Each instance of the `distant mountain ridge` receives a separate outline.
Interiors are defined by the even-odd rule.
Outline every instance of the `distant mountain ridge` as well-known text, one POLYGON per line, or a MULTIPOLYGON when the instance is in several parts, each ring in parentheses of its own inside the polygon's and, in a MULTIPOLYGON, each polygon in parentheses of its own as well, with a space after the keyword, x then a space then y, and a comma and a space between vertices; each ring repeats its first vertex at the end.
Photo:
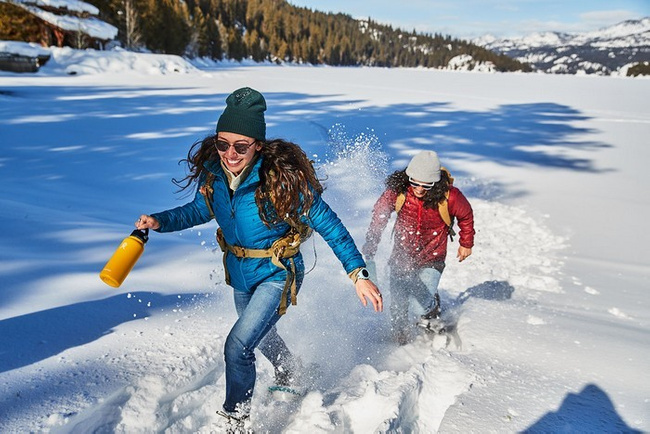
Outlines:
POLYGON ((650 62, 650 16, 637 20, 628 20, 596 31, 574 34, 555 32, 540 32, 517 38, 507 38, 499 39, 489 35, 473 40, 475 44, 531 65, 535 70, 550 73, 573 74, 624 75, 630 67, 639 63, 650 62))
POLYGON ((406 31, 368 19, 357 20, 343 13, 326 13, 294 6, 282 0, 87 0, 0 0, 0 40, 39 43, 44 46, 68 46, 79 49, 120 46, 132 51, 148 51, 159 54, 172 54, 193 58, 207 58, 213 60, 226 60, 344 66, 413 67, 481 71, 530 71, 530 67, 505 56, 463 40, 440 34, 420 34, 415 31, 406 31), (99 23, 112 31, 97 35, 80 25, 85 17, 75 16, 91 11, 100 15, 92 22, 99 23))

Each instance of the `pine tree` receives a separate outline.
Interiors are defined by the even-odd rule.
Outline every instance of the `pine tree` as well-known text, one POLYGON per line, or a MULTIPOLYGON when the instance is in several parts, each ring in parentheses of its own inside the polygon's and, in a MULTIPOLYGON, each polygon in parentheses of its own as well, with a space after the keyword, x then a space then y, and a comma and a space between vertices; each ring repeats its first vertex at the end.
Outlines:
POLYGON ((202 54, 203 55, 216 60, 221 60, 223 56, 222 40, 217 21, 212 15, 208 14, 205 18, 205 24, 199 49, 202 54))
POLYGON ((0 2, 0 40, 22 41, 33 42, 40 42, 40 30, 38 20, 31 14, 27 13, 24 9, 9 3, 0 2))
POLYGON ((251 29, 253 30, 248 31, 245 38, 245 43, 247 50, 250 55, 252 59, 258 62, 265 60, 266 56, 263 40, 256 29, 251 29))
POLYGON ((147 0, 145 8, 143 24, 143 38, 147 46, 152 50, 156 52, 181 55, 185 53, 185 50, 190 41, 189 16, 185 3, 177 0, 147 0))
POLYGON ((291 57, 291 52, 288 45, 286 41, 282 41, 276 55, 280 61, 289 61, 291 57))

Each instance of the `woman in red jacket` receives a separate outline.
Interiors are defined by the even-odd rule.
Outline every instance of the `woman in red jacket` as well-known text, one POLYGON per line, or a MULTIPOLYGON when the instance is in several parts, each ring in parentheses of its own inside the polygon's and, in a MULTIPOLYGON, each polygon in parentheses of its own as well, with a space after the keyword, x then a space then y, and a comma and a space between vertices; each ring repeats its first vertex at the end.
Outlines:
POLYGON ((440 308, 438 286, 441 275, 444 269, 447 250, 447 241, 451 228, 443 219, 445 207, 452 219, 456 219, 460 230, 457 257, 461 262, 471 255, 475 235, 472 207, 460 190, 452 185, 452 179, 447 171, 442 168, 437 154, 432 151, 423 151, 414 156, 405 170, 395 172, 386 179, 387 188, 375 204, 370 226, 366 235, 366 242, 362 250, 368 262, 373 260, 380 240, 392 212, 397 211, 394 233, 394 246, 389 260, 391 301, 390 307, 392 335, 399 344, 408 343, 410 335, 410 324, 408 318, 409 297, 413 297, 427 313, 420 319, 420 324, 427 329, 429 320, 439 318, 440 308))

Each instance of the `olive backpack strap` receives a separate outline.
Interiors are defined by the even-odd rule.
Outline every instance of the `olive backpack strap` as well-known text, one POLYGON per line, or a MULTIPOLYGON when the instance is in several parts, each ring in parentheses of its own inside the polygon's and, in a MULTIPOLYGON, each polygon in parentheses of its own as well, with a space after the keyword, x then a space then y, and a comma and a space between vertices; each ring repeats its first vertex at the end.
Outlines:
MULTIPOLYGON (((441 216, 443 220, 447 225, 447 226, 451 226, 452 223, 448 208, 448 203, 449 191, 445 195, 445 200, 438 204, 438 209, 441 216)), ((396 198, 395 205, 395 212, 399 213, 403 206, 406 198, 404 194, 400 193, 396 198)))
POLYGON ((398 213, 399 213, 405 202, 406 198, 405 194, 403 193, 399 193, 396 198, 395 203, 395 212, 398 213))
POLYGON ((213 195, 214 191, 213 186, 214 178, 214 174, 208 171, 205 182, 199 189, 200 193, 204 196, 205 202, 210 214, 211 219, 215 219, 215 216, 212 204, 213 195))
POLYGON ((445 199, 438 204, 438 210, 441 217, 447 226, 451 227, 452 223, 452 221, 451 217, 449 213, 448 204, 449 195, 449 191, 448 190, 445 194, 445 199))
MULTIPOLYGON (((450 192, 448 190, 445 194, 445 199, 438 204, 438 210, 440 215, 442 219, 449 228, 449 235, 453 242, 453 238, 456 234, 453 228, 453 221, 449 212, 448 205, 448 201, 450 192)), ((395 212, 399 213, 405 203, 406 197, 404 193, 399 193, 396 198, 395 203, 395 212)), ((453 179, 449 173, 446 169, 442 168, 442 170, 445 170, 449 176, 451 183, 453 183, 453 179)))
MULTIPOLYGON (((449 228, 449 237, 453 242, 453 237, 457 234, 453 228, 453 219, 450 215, 448 208, 448 202, 450 193, 449 189, 445 194, 445 200, 438 205, 440 214, 443 220, 449 228)), ((445 167, 441 167, 441 171, 444 171, 447 175, 449 179, 449 187, 453 186, 454 179, 449 171, 445 167)))

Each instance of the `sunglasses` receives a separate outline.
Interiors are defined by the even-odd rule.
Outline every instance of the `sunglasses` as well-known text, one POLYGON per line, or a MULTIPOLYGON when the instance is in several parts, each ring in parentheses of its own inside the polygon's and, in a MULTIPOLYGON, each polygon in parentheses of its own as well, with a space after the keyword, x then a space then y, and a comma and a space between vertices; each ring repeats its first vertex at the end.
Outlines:
POLYGON ((419 187, 425 190, 431 190, 435 183, 420 183, 416 182, 411 178, 409 176, 409 182, 411 186, 415 188, 418 187, 419 187))
POLYGON ((216 140, 215 145, 216 149, 221 152, 227 152, 230 147, 234 147, 236 153, 243 155, 247 153, 250 147, 256 143, 256 141, 249 143, 243 142, 238 142, 234 144, 231 144, 225 141, 221 140, 216 140))

